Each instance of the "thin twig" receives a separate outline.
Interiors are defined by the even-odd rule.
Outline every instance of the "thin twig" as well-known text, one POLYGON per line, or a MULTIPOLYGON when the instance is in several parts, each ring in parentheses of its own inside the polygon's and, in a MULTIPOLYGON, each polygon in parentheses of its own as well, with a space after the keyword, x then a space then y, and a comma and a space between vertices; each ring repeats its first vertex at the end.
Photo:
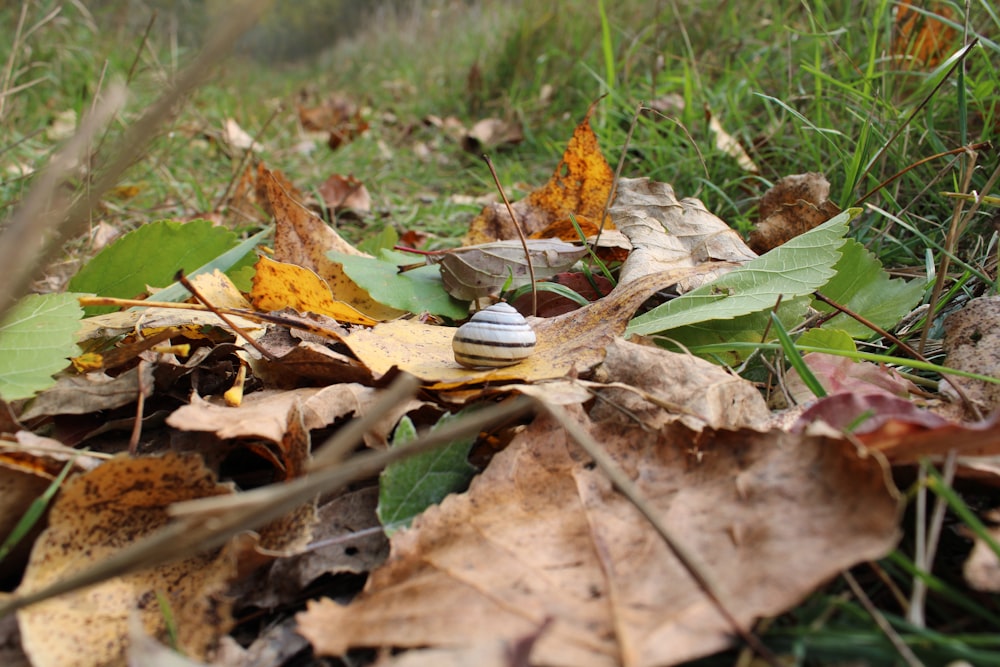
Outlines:
POLYGON ((520 224, 515 216, 511 205, 505 192, 500 183, 497 173, 491 160, 488 154, 483 154, 482 158, 486 163, 503 199, 514 226, 521 241, 528 267, 531 284, 532 304, 531 316, 537 315, 537 287, 535 281, 535 273, 532 258, 528 246, 526 237, 522 229, 520 224))
POLYGON ((193 297, 208 309, 213 314, 218 317, 238 335, 246 341, 265 358, 271 361, 275 361, 279 358, 262 346, 245 331, 225 315, 206 298, 199 291, 184 274, 181 269, 175 276, 175 280, 191 293, 193 297))

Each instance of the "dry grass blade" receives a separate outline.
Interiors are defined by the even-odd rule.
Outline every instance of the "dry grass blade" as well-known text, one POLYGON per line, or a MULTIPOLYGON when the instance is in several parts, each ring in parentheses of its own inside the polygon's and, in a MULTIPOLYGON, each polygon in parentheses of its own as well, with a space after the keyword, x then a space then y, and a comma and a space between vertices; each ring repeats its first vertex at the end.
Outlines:
MULTIPOLYGON (((247 0, 227 13, 198 57, 180 73, 166 92, 145 110, 139 120, 128 129, 112 153, 113 157, 89 186, 86 194, 71 202, 59 201, 54 195, 61 180, 62 170, 50 164, 49 174, 33 186, 23 205, 0 238, 0 265, 10 267, 7 279, 0 287, 0 318, 15 300, 25 293, 34 275, 52 261, 62 249, 65 240, 81 232, 91 210, 100 199, 143 154, 156 135, 156 129, 177 112, 179 102, 204 83, 214 68, 232 48, 238 38, 255 23, 257 18, 270 3, 266 0, 247 0)), ((73 147, 86 145, 95 130, 88 127, 89 133, 85 141, 83 130, 70 142, 73 147)))

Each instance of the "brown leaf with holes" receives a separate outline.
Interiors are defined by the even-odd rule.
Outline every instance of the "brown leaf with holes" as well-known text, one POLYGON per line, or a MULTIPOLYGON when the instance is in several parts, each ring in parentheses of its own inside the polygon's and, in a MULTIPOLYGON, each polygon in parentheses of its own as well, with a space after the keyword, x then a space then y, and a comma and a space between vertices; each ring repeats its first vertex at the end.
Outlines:
MULTIPOLYGON (((232 624, 224 589, 235 573, 235 560, 224 550, 179 560, 121 577, 17 611, 24 649, 35 667, 74 665, 80 667, 124 664, 129 616, 138 615, 147 634, 168 642, 166 620, 156 595, 162 595, 176 626, 178 648, 195 659, 205 660, 232 624)), ((17 592, 21 594, 40 589, 102 561, 167 524, 167 508, 172 502, 232 493, 231 485, 219 484, 197 456, 167 455, 157 458, 118 457, 67 482, 52 507, 48 526, 35 544, 25 576, 17 592)))
POLYGON ((840 208, 828 198, 831 186, 823 174, 811 172, 783 177, 762 197, 759 208, 759 221, 749 235, 748 244, 757 254, 762 254, 821 224, 840 212, 840 208))
MULTIPOLYGON (((584 118, 576 128, 559 164, 547 184, 512 205, 517 220, 526 235, 532 235, 554 223, 569 219, 571 214, 599 221, 609 196, 613 181, 613 173, 604 158, 589 122, 594 106, 591 107, 584 118)), ((486 206, 473 222, 463 240, 463 246, 518 238, 517 231, 504 204, 496 203, 486 206)), ((575 232, 560 237, 570 241, 579 240, 575 232)), ((614 226, 608 221, 604 227, 610 229, 614 226)))
MULTIPOLYGON (((327 599, 309 604, 307 611, 298 615, 299 628, 320 655, 339 655, 354 647, 466 647, 493 640, 513 640, 530 635, 549 619, 551 625, 530 649, 530 664, 594 667, 672 665, 717 651, 732 642, 732 630, 636 509, 624 499, 555 421, 540 417, 495 458, 466 494, 450 496, 392 537, 390 561, 371 575, 362 594, 346 607, 327 599)), ((593 422, 579 413, 576 418, 636 484, 672 533, 708 573, 731 614, 746 627, 759 617, 776 615, 796 604, 845 567, 889 553, 897 540, 898 506, 875 459, 860 456, 848 441, 771 432, 703 430, 699 436, 678 424, 650 430, 629 422, 593 422)))

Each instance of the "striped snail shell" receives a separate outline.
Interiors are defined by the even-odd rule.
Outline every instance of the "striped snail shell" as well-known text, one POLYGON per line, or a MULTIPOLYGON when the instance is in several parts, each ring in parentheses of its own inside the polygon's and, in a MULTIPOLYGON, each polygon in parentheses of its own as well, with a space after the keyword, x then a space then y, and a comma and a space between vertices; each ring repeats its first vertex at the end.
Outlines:
POLYGON ((523 316, 507 303, 499 302, 475 313, 468 322, 459 327, 453 340, 453 348, 455 359, 459 364, 472 368, 502 367, 517 364, 532 354, 536 344, 536 335, 523 316))

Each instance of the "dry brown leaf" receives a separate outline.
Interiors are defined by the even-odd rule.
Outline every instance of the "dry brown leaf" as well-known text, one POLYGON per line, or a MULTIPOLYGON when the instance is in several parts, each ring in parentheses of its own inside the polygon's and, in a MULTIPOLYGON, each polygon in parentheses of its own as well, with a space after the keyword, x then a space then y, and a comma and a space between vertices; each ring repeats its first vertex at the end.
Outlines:
POLYGON ((760 170, 738 140, 725 131, 717 115, 713 113, 706 105, 705 112, 709 122, 709 131, 713 135, 716 148, 736 161, 740 168, 749 173, 758 174, 760 170))
MULTIPOLYGON (((1000 593, 1000 560, 989 544, 983 539, 978 536, 974 536, 974 542, 972 550, 963 566, 963 575, 966 581, 974 590, 991 593, 1000 593)), ((984 518, 995 525, 1000 517, 1000 512, 994 509, 989 511, 984 518)), ((994 527, 987 527, 987 533, 996 541, 1000 541, 1000 528, 994 527)))
POLYGON ((141 364, 113 378, 101 372, 92 372, 84 375, 60 376, 53 387, 40 393, 30 402, 19 416, 21 420, 26 421, 42 416, 73 414, 84 414, 121 407, 135 402, 140 394, 148 397, 152 395, 155 385, 152 364, 141 364))
MULTIPOLYGON (((77 336, 80 341, 110 338, 141 332, 146 338, 165 328, 177 329, 177 335, 188 335, 195 338, 194 333, 202 330, 206 327, 214 327, 232 332, 229 325, 213 313, 205 311, 189 310, 180 308, 150 307, 89 317, 82 320, 77 336)), ((264 328, 259 322, 227 314, 227 318, 251 336, 263 336, 264 328)))
POLYGON ((615 387, 593 387, 601 400, 595 406, 591 416, 596 420, 638 420, 648 428, 658 429, 667 424, 678 421, 695 431, 705 428, 763 428, 770 418, 770 412, 760 393, 753 384, 709 362, 694 356, 676 353, 657 347, 617 339, 608 345, 605 360, 595 371, 595 381, 606 384, 617 383, 615 387))
POLYGON ((257 189, 259 198, 264 202, 265 208, 275 218, 275 260, 293 263, 313 270, 324 277, 331 263, 326 257, 326 252, 335 251, 351 255, 370 256, 354 248, 331 227, 307 208, 293 198, 282 185, 276 172, 269 171, 261 164, 258 169, 257 189))
POLYGON ((484 152, 489 153, 496 149, 512 146, 521 143, 524 138, 521 123, 514 121, 507 121, 497 118, 487 118, 476 122, 470 130, 462 136, 461 143, 462 149, 479 157, 484 152))
MULTIPOLYGON (((526 198, 512 204, 518 222, 526 235, 531 235, 558 221, 569 218, 570 214, 600 221, 613 181, 613 172, 604 159, 589 121, 593 105, 575 130, 560 163, 546 185, 534 191, 526 198)), ((470 229, 463 239, 463 246, 519 238, 516 229, 504 204, 495 203, 487 206, 470 225, 470 229)), ((577 240, 575 233, 563 240, 577 240)), ((613 228, 609 220, 605 227, 613 228)))
POLYGON ((399 320, 352 332, 344 341, 355 355, 379 378, 395 367, 414 375, 437 389, 452 388, 466 384, 487 382, 559 379, 575 373, 585 373, 603 359, 605 347, 617 336, 621 335, 635 311, 649 296, 689 275, 692 269, 679 269, 674 271, 651 275, 619 287, 606 297, 572 312, 553 318, 532 320, 538 342, 533 355, 518 365, 491 370, 472 370, 462 367, 454 359, 451 345, 456 328, 427 325, 413 320, 399 320))
MULTIPOLYGON (((240 407, 230 407, 223 404, 220 399, 207 400, 193 395, 190 404, 177 409, 167 419, 167 424, 180 430, 209 432, 221 439, 262 439, 279 444, 288 430, 293 407, 299 404, 303 417, 305 429, 312 430, 325 427, 344 417, 364 415, 377 397, 377 390, 353 383, 342 383, 320 388, 303 388, 292 390, 265 390, 247 395, 240 407)), ((385 447, 385 439, 400 417, 407 412, 420 406, 418 401, 409 401, 400 404, 380 421, 379 426, 366 435, 366 442, 373 447, 385 447)))
POLYGON ((388 554, 388 542, 382 530, 355 536, 356 532, 380 527, 375 511, 378 500, 378 487, 371 487, 357 491, 349 492, 321 505, 317 511, 318 521, 314 529, 313 542, 320 545, 302 554, 277 560, 247 587, 248 593, 240 599, 242 605, 270 609, 299 600, 304 590, 317 579, 326 574, 367 573, 385 561, 388 554))
MULTIPOLYGON (((35 667, 124 664, 129 615, 138 614, 147 633, 159 639, 167 640, 166 621, 156 596, 163 595, 176 625, 178 648, 196 659, 205 659, 231 624, 229 605, 222 594, 228 581, 235 575, 235 562, 225 551, 188 558, 121 577, 17 611, 24 648, 35 667)), ((23 595, 88 568, 168 523, 167 506, 176 501, 233 493, 231 486, 217 483, 213 474, 203 466, 200 457, 169 454, 161 458, 116 458, 67 482, 51 509, 48 527, 35 544, 25 576, 17 592, 23 595)))
POLYGON ((614 206, 609 211, 618 228, 631 242, 633 249, 621 270, 620 282, 627 283, 646 275, 683 267, 701 267, 701 271, 682 282, 680 289, 686 291, 711 280, 756 256, 743 242, 739 235, 723 221, 708 211, 700 200, 691 198, 678 200, 671 185, 646 178, 620 179, 614 206))
POLYGON ((339 174, 333 174, 324 181, 318 188, 319 193, 328 209, 338 212, 345 210, 351 210, 358 213, 368 213, 371 209, 371 197, 363 183, 352 175, 346 177, 339 174))
MULTIPOLYGON (((464 495, 453 495, 415 520, 412 528, 393 534, 389 563, 372 573, 363 593, 347 607, 322 599, 297 616, 301 631, 321 655, 338 655, 353 647, 465 647, 496 639, 514 640, 532 633, 550 618, 552 626, 537 639, 530 663, 582 667, 671 665, 716 651, 731 643, 731 629, 656 534, 555 422, 540 417, 499 454, 464 495)), ((873 459, 860 457, 848 441, 771 432, 705 430, 697 435, 678 423, 652 432, 633 424, 593 423, 580 415, 581 422, 635 482, 676 538, 691 550, 716 585, 729 611, 743 624, 787 610, 836 573, 861 560, 881 557, 894 547, 899 513, 895 496, 885 488, 884 473, 873 459)))
POLYGON ((840 212, 840 208, 828 198, 831 186, 823 174, 811 172, 783 177, 762 197, 759 208, 759 221, 749 235, 748 244, 755 252, 762 254, 821 224, 840 212))
POLYGON ((261 256, 255 265, 256 269, 252 283, 251 297, 255 308, 262 311, 276 311, 290 308, 300 313, 312 313, 328 316, 338 321, 354 324, 373 325, 378 321, 361 312, 348 303, 335 299, 328 283, 322 278, 310 269, 291 263, 280 262, 261 256))
MULTIPOLYGON (((945 334, 942 343, 946 354, 945 365, 951 368, 1000 378, 1000 329, 996 326, 1000 319, 1000 296, 974 298, 960 310, 948 316, 945 322, 945 334)), ((950 380, 961 387, 967 398, 975 404, 982 414, 989 414, 1000 408, 1000 384, 975 379, 952 376, 950 380)), ((940 391, 958 401, 958 396, 949 382, 941 381, 940 391)), ((973 418, 973 414, 967 413, 966 417, 973 418)))

